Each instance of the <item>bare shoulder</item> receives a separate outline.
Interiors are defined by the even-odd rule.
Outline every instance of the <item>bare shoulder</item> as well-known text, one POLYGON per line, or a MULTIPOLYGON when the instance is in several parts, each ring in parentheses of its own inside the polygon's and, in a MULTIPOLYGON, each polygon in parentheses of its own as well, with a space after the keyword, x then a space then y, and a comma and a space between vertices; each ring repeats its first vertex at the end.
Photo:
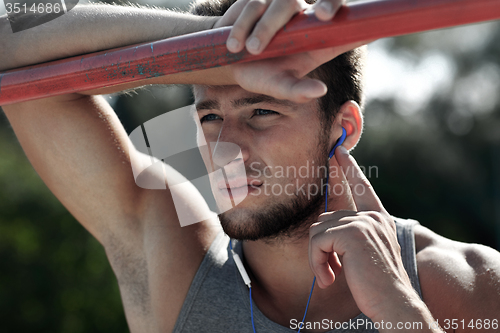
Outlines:
MULTIPOLYGON (((441 236, 422 226, 416 226, 415 231, 418 270, 424 301, 435 317, 440 320, 441 325, 445 319, 456 319, 468 323, 472 320, 485 319, 500 321, 500 253, 489 247, 477 244, 470 244, 454 241, 441 236)), ((459 326, 457 332, 461 331, 459 326)))

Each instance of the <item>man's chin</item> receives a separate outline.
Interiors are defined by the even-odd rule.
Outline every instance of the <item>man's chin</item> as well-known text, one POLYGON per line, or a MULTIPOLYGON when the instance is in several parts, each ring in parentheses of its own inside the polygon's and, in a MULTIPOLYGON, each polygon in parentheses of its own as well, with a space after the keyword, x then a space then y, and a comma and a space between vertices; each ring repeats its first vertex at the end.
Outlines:
POLYGON ((222 227, 224 231, 229 237, 233 239, 244 240, 257 240, 263 238, 258 231, 254 215, 249 209, 245 209, 240 207, 237 207, 230 210, 219 215, 220 222, 222 227))
POLYGON ((243 240, 272 240, 290 238, 301 238, 308 235, 310 225, 317 220, 322 204, 322 196, 318 196, 309 201, 305 199, 295 198, 285 203, 270 203, 269 200, 258 207, 246 208, 238 206, 219 215, 219 218, 223 229, 228 236, 234 239, 243 240))

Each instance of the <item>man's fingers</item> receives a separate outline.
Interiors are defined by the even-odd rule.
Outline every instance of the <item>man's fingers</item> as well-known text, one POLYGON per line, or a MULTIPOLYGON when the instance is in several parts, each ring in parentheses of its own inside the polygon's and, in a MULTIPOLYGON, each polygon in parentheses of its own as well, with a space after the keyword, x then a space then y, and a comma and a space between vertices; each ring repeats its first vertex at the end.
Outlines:
POLYGON ((334 234, 338 233, 340 227, 347 224, 352 221, 351 219, 356 216, 356 212, 346 211, 327 212, 320 215, 319 222, 313 224, 309 230, 309 261, 311 269, 316 277, 320 288, 325 288, 332 284, 340 273, 341 267, 340 261, 333 248, 334 244, 334 234))
POLYGON ((376 211, 381 212, 385 210, 380 200, 376 194, 371 184, 362 171, 353 157, 348 152, 345 147, 339 146, 335 152, 335 156, 339 165, 340 165, 349 185, 351 189, 352 195, 358 211, 376 211))
POLYGON ((243 10, 234 24, 232 29, 228 37, 227 43, 227 47, 229 51, 236 53, 241 51, 245 46, 245 42, 251 31, 256 23, 264 13, 268 6, 268 2, 265 0, 250 0, 245 6, 243 10))
POLYGON ((293 0, 276 0, 271 3, 269 7, 261 18, 257 23, 253 31, 246 41, 246 46, 248 51, 253 54, 259 54, 266 48, 270 41, 279 30, 298 12, 303 9, 300 2, 293 0))
POLYGON ((213 28, 217 28, 225 26, 229 26, 233 25, 241 14, 245 6, 248 2, 250 0, 239 0, 233 4, 226 12, 216 23, 213 28))
POLYGON ((291 76, 289 76, 281 79, 279 83, 282 87, 282 91, 283 99, 288 99, 300 103, 304 103, 310 101, 311 99, 318 98, 326 94, 327 88, 325 84, 319 80, 307 78, 298 79, 291 76))
POLYGON ((329 263, 328 259, 331 254, 326 252, 320 251, 314 251, 312 256, 310 260, 311 265, 311 269, 316 277, 319 287, 323 289, 327 287, 332 284, 335 280, 335 274, 329 263))
POLYGON ((357 212, 346 210, 338 210, 340 211, 322 213, 319 217, 317 223, 312 224, 309 230, 309 237, 311 238, 318 234, 319 234, 329 229, 345 223, 341 222, 340 223, 340 219, 350 216, 356 216, 357 212))
POLYGON ((308 71, 308 73, 320 65, 325 63, 342 54, 348 51, 364 45, 370 42, 363 41, 363 42, 350 43, 350 44, 332 47, 323 49, 315 50, 308 52, 311 62, 315 66, 308 71))
MULTIPOLYGON (((321 81, 304 76, 323 63, 348 50, 347 46, 342 47, 323 49, 310 52, 295 54, 278 58, 259 60, 260 61, 232 65, 232 72, 234 80, 243 88, 248 91, 268 95, 280 99, 286 99, 298 103, 305 103, 325 95, 327 91, 326 85, 321 81)), ((354 44, 349 46, 354 48, 354 44)))
POLYGON ((345 0, 321 0, 314 4, 313 9, 317 18, 320 20, 325 21, 331 20, 342 5, 345 4, 345 0))
POLYGON ((282 71, 277 68, 275 59, 260 61, 258 65, 251 63, 240 64, 236 65, 234 72, 235 78, 242 88, 251 92, 260 93, 272 96, 279 99, 285 99, 299 103, 304 103, 316 98, 318 98, 326 94, 327 88, 325 84, 318 80, 305 77, 300 79, 295 76, 293 71, 282 71))
MULTIPOLYGON (((335 221, 334 226, 324 228, 322 232, 319 232, 312 235, 310 229, 309 254, 309 262, 312 271, 317 278, 318 284, 321 288, 325 288, 333 283, 336 276, 340 271, 341 266, 334 248, 336 241, 343 232, 349 223, 353 221, 353 217, 348 216, 335 221)), ((327 223, 324 222, 316 225, 318 228, 327 223)))
MULTIPOLYGON (((332 244, 328 240, 323 234, 318 234, 310 239, 309 246, 309 259, 310 267, 317 279, 318 284, 320 288, 326 288, 334 282, 336 276, 330 264, 330 257, 333 252, 332 244)), ((340 267, 334 270, 338 271, 340 267)))
POLYGON ((289 73, 284 73, 284 74, 276 77, 265 84, 265 94, 271 95, 277 98, 289 100, 298 103, 305 103, 315 98, 318 98, 326 94, 327 88, 325 84, 319 80, 307 78, 298 79, 289 73))

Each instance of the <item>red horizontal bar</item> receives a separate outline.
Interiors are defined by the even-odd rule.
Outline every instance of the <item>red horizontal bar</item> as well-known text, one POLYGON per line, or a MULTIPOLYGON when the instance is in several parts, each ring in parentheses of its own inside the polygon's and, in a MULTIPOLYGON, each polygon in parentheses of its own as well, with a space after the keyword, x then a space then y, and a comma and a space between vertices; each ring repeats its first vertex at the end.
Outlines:
POLYGON ((382 1, 358 2, 342 7, 331 22, 323 22, 316 19, 313 14, 299 14, 278 33, 264 52, 257 56, 249 54, 245 51, 235 54, 228 52, 225 43, 231 27, 227 27, 180 36, 159 41, 83 55, 0 73, 0 105, 63 94, 100 88, 166 75, 273 57, 353 43, 484 21, 500 19, 500 0, 380 0, 382 1))

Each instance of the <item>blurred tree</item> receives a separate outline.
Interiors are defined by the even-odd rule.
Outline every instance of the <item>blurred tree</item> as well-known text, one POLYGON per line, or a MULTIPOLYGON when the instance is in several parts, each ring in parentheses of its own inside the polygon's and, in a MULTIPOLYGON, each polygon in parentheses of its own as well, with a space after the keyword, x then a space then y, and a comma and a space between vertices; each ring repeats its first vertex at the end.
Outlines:
MULTIPOLYGON (((499 164, 495 162, 500 154, 500 22, 493 22, 470 26, 419 34, 386 40, 376 47, 384 49, 384 54, 397 61, 402 61, 402 65, 395 67, 403 72, 391 71, 389 87, 401 85, 388 94, 381 92, 372 95, 366 108, 366 128, 364 136, 353 155, 363 164, 379 166, 379 176, 371 180, 387 209, 394 215, 414 218, 444 236, 461 241, 482 243, 500 249, 500 217, 498 213, 499 164), (404 73, 405 67, 410 72, 418 73, 423 66, 423 75, 404 73), (445 74, 442 79, 436 79, 440 72, 445 74)), ((373 77, 372 85, 379 84, 381 77, 373 77)), ((367 91, 383 89, 369 86, 367 91)))
POLYGON ((0 316, 2 324, 1 332, 66 332, 70 333, 89 332, 126 332, 127 328, 116 281, 105 256, 102 246, 87 232, 78 223, 57 200, 43 183, 27 160, 2 113, 0 120, 0 261, 2 265, 2 272, 0 276, 0 316))

